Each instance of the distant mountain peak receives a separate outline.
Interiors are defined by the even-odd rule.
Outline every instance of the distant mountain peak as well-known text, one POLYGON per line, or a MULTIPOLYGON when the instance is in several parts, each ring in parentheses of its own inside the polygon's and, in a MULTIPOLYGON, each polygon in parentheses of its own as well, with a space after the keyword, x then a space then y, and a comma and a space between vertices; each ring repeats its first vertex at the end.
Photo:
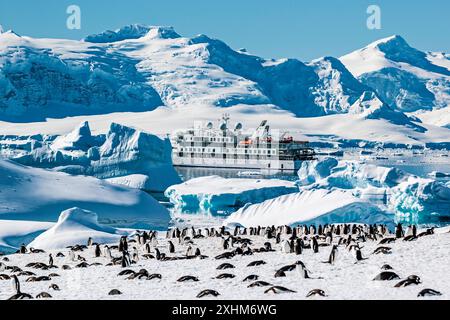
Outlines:
POLYGON ((147 36, 151 38, 171 39, 180 37, 171 26, 151 26, 139 24, 130 24, 115 30, 116 31, 107 30, 101 33, 97 34, 90 35, 83 39, 85 42, 100 43, 104 43, 115 42, 130 39, 138 39, 147 36))

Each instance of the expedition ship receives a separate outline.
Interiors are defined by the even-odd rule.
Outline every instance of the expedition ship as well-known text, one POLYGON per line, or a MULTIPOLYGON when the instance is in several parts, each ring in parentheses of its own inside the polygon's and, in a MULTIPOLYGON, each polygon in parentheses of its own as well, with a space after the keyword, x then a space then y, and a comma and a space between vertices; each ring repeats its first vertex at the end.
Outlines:
POLYGON ((174 166, 223 168, 252 169, 281 171, 298 170, 302 161, 313 160, 315 155, 314 150, 309 147, 309 142, 295 140, 289 132, 271 129, 266 120, 262 121, 258 128, 252 132, 244 131, 242 124, 238 122, 231 127, 229 121, 229 115, 225 114, 215 127, 213 122, 196 122, 192 129, 178 131, 171 135, 171 141, 173 148, 172 158, 174 166))

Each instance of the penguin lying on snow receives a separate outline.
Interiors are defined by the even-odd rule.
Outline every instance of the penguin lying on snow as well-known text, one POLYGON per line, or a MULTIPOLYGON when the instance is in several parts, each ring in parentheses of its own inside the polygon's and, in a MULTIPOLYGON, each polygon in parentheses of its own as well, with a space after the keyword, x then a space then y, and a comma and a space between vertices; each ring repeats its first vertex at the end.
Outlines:
POLYGON ((314 289, 310 291, 309 291, 306 296, 307 297, 311 297, 316 295, 325 297, 327 296, 323 290, 319 289, 314 289))
POLYGON ((184 276, 180 277, 177 281, 180 282, 192 281, 197 282, 200 280, 197 277, 193 276, 184 276))
POLYGON ((269 293, 273 293, 277 294, 282 293, 295 293, 296 291, 291 290, 287 288, 280 286, 272 286, 264 291, 265 294, 269 293))
POLYGON ((421 278, 415 275, 410 275, 408 278, 397 283, 394 287, 398 288, 399 287, 405 287, 413 284, 417 285, 421 283, 421 278))
POLYGON ((386 281, 391 280, 400 279, 400 278, 395 272, 389 271, 384 271, 382 272, 376 276, 373 280, 378 281, 386 281))
POLYGON ((195 297, 200 298, 204 297, 210 295, 211 295, 215 297, 219 296, 220 295, 217 291, 209 289, 207 289, 202 291, 195 297))
POLYGON ((436 296, 441 296, 442 294, 442 293, 433 289, 429 289, 427 288, 422 290, 418 293, 418 297, 436 296))

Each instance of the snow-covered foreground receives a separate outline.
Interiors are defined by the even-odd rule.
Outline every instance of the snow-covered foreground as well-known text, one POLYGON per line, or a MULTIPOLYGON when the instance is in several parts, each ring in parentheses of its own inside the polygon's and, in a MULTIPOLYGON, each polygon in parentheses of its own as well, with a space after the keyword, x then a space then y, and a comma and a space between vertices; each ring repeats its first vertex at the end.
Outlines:
MULTIPOLYGON (((199 248, 208 258, 170 261, 146 260, 142 258, 135 264, 128 268, 137 271, 145 268, 150 274, 157 273, 161 274, 161 279, 138 279, 128 280, 126 276, 117 276, 123 269, 120 265, 106 266, 110 261, 104 257, 94 258, 94 247, 74 253, 86 258, 88 263, 101 263, 83 268, 75 268, 81 261, 70 261, 68 249, 52 250, 44 253, 24 254, 15 254, 4 257, 2 262, 8 266, 17 266, 24 270, 31 271, 39 275, 57 274, 60 276, 52 276, 50 281, 34 282, 26 282, 27 276, 19 276, 21 291, 35 296, 43 291, 50 293, 54 299, 196 299, 197 294, 204 289, 213 289, 221 294, 216 299, 305 299, 306 294, 313 289, 323 289, 328 297, 315 297, 311 299, 431 299, 416 297, 422 289, 429 288, 442 292, 442 296, 430 297, 434 299, 448 299, 450 294, 450 278, 447 271, 450 266, 450 237, 449 228, 436 230, 436 234, 425 236, 411 242, 399 240, 387 245, 392 248, 392 254, 371 254, 378 245, 373 241, 361 242, 363 256, 369 258, 357 263, 354 256, 342 245, 340 245, 334 266, 323 262, 327 260, 332 247, 319 247, 319 252, 315 254, 308 248, 301 255, 282 253, 280 244, 276 244, 274 239, 269 240, 261 236, 242 236, 252 240, 251 248, 259 248, 267 241, 271 242, 275 251, 244 256, 238 255, 228 260, 216 260, 215 256, 224 252, 221 237, 209 237, 202 239, 194 239, 194 248, 199 248), (423 280, 421 284, 398 288, 393 286, 401 280, 383 281, 371 280, 381 272, 381 267, 385 264, 389 264, 402 280, 411 275, 417 275, 423 280), (263 293, 268 287, 247 288, 250 283, 241 281, 250 274, 258 275, 260 280, 266 281, 273 285, 279 285, 297 292, 279 294, 263 293), (275 271, 283 266, 295 263, 298 259, 302 261, 310 272, 311 279, 302 279, 296 271, 286 272, 286 277, 274 278, 275 271), (55 264, 58 268, 43 270, 24 267, 31 262, 42 262, 48 264, 48 253, 53 254, 55 264), (179 278, 188 274, 199 278, 198 282, 176 282, 179 278), (215 270, 221 263, 231 263, 236 268, 224 270, 215 270), (221 273, 232 273, 237 277, 230 279, 214 279, 221 273), (254 260, 264 260, 266 264, 253 267, 246 266, 254 260), (123 295, 111 296, 107 294, 113 289, 119 289, 123 295), (49 289, 50 284, 57 284, 61 291, 49 289), (62 270, 63 265, 71 266, 71 270, 62 270), (57 252, 62 252, 66 257, 56 257, 57 252)), ((168 256, 185 256, 188 245, 182 245, 175 241, 175 253, 168 253, 167 240, 160 235, 158 241, 157 248, 168 256)), ((16 293, 11 290, 10 280, 0 280, 0 299, 6 299, 16 293)), ((119 256, 118 250, 112 250, 113 256, 119 256)), ((10 275, 10 270, 5 270, 0 273, 10 275)), ((152 254, 155 255, 155 249, 152 245, 152 254)), ((137 243, 129 243, 132 248, 137 243)), ((144 248, 139 248, 141 256, 144 248)))

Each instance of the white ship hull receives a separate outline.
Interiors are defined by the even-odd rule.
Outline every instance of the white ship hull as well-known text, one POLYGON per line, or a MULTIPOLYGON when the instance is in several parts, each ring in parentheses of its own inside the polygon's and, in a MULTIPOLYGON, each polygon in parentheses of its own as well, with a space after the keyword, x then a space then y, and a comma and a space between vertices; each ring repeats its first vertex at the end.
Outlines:
POLYGON ((256 169, 263 170, 286 171, 294 171, 298 170, 301 164, 301 161, 285 160, 253 159, 227 159, 219 158, 179 157, 174 153, 172 160, 174 166, 191 167, 223 168, 242 169, 256 169))

